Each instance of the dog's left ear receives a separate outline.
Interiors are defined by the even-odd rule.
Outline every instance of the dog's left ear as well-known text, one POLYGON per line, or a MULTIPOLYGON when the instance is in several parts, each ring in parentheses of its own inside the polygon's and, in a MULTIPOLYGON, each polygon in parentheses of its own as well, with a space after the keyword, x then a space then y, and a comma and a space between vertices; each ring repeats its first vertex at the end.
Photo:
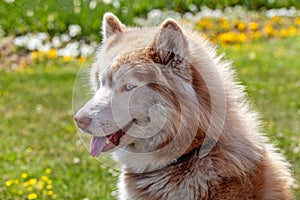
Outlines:
POLYGON ((120 33, 122 32, 125 27, 115 15, 109 12, 108 12, 104 14, 103 19, 102 26, 102 30, 103 40, 104 40, 110 37, 115 34, 120 33))
POLYGON ((158 54, 159 59, 161 63, 161 64, 165 65, 170 62, 170 60, 174 59, 175 54, 176 55, 184 59, 188 50, 188 43, 182 29, 178 23, 173 19, 169 18, 170 19, 167 19, 161 24, 152 46, 158 54))

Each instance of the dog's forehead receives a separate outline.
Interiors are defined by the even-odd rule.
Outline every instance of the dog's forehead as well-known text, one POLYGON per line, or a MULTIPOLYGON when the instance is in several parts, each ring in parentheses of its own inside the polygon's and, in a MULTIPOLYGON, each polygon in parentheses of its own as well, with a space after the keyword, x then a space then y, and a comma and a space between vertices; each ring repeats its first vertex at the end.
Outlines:
POLYGON ((141 50, 139 49, 144 49, 151 46, 154 40, 155 34, 156 33, 158 29, 156 28, 135 28, 128 31, 116 34, 106 40, 102 45, 102 49, 103 49, 102 53, 104 57, 107 62, 112 62, 122 56, 129 53, 130 52, 135 52, 141 50))
POLYGON ((119 68, 126 68, 134 65, 138 65, 138 62, 147 58, 144 58, 143 52, 152 45, 154 40, 155 34, 158 30, 157 28, 135 28, 123 33, 119 33, 112 36, 103 42, 100 48, 97 53, 97 57, 96 61, 93 65, 94 71, 100 75, 110 74, 106 71, 112 71, 114 72, 119 71, 119 68))

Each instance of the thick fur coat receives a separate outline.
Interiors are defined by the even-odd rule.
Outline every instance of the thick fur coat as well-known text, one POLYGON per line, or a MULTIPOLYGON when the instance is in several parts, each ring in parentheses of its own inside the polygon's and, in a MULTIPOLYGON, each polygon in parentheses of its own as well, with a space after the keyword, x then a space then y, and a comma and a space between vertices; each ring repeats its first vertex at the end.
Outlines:
POLYGON ((235 81, 235 75, 229 62, 222 61, 221 57, 216 56, 214 48, 199 35, 183 28, 174 19, 166 19, 159 27, 149 28, 130 28, 122 24, 117 17, 110 13, 105 13, 103 20, 103 41, 96 55, 96 60, 91 69, 91 81, 94 91, 94 97, 77 112, 75 119, 80 129, 93 135, 91 143, 91 155, 98 156, 101 152, 112 151, 115 159, 124 165, 118 184, 118 199, 123 200, 185 200, 226 199, 235 200, 245 199, 284 200, 293 199, 291 188, 292 180, 289 170, 289 165, 278 151, 260 131, 260 126, 257 114, 248 105, 242 86, 235 81))

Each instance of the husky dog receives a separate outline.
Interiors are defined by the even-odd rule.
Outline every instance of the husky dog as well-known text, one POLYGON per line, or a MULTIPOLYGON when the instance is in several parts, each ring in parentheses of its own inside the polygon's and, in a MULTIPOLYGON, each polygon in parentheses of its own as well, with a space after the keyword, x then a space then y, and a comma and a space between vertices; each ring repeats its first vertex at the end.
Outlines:
POLYGON ((249 108, 242 86, 237 83, 230 63, 223 61, 221 57, 216 55, 214 48, 199 35, 183 28, 174 19, 166 19, 159 27, 145 28, 133 28, 124 26, 118 18, 111 13, 106 13, 102 21, 103 41, 97 52, 96 60, 91 69, 91 80, 94 96, 75 114, 75 120, 80 129, 92 135, 90 150, 91 156, 98 157, 101 152, 112 152, 114 158, 123 165, 118 185, 119 200, 174 200, 225 199, 236 200, 247 199, 284 200, 293 199, 291 187, 293 180, 289 171, 289 166, 282 155, 278 151, 260 131, 260 126, 257 114, 249 108))

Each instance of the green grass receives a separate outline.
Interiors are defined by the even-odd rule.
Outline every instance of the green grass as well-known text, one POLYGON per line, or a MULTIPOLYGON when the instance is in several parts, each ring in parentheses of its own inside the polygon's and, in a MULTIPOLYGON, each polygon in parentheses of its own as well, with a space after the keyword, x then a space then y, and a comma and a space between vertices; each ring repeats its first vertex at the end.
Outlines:
POLYGON ((151 0, 146 0, 142 1, 138 0, 131 1, 127 0, 111 1, 112 2, 119 2, 118 6, 111 4, 113 3, 107 4, 101 1, 89 0, 53 0, 45 2, 44 0, 16 0, 12 3, 7 3, 7 0, 2 0, 0 3, 0 29, 4 30, 5 35, 20 34, 24 34, 28 32, 38 32, 42 31, 50 33, 52 36, 58 33, 62 33, 67 31, 70 24, 79 24, 82 28, 82 33, 79 37, 86 39, 99 40, 99 33, 102 15, 108 11, 112 12, 118 16, 125 25, 134 25, 134 17, 146 17, 147 13, 154 9, 169 10, 174 10, 180 13, 192 12, 189 5, 193 4, 196 5, 199 9, 204 6, 214 9, 218 8, 222 9, 238 5, 241 5, 250 10, 255 10, 276 8, 280 8, 284 7, 288 8, 292 7, 300 8, 300 3, 296 0, 275 0, 271 1, 259 0, 255 0, 251 1, 247 0, 220 0, 216 1, 206 0, 175 0, 171 1, 151 0), (96 8, 92 9, 90 7, 90 2, 92 1, 97 2, 96 8))
MULTIPOLYGON (((18 197, 17 192, 21 186, 13 185, 9 187, 4 183, 8 180, 15 179, 22 180, 20 177, 23 172, 29 174, 29 178, 41 179, 46 168, 51 168, 52 172, 48 176, 52 181, 53 191, 58 199, 82 199, 86 197, 90 199, 114 199, 111 193, 115 188, 116 178, 109 170, 96 160, 91 158, 82 144, 78 144, 79 137, 76 131, 72 115, 72 90, 79 64, 75 63, 66 63, 59 60, 43 62, 37 62, 22 71, 9 72, 0 69, 0 115, 2 120, 0 124, 0 144, 1 148, 0 157, 0 173, 2 177, 0 184, 0 199, 25 199, 29 193, 26 188, 22 190, 26 193, 18 197), (81 160, 74 164, 74 158, 81 160)), ((300 181, 300 153, 295 151, 300 142, 300 127, 299 123, 300 107, 299 79, 300 75, 299 57, 300 47, 300 37, 282 40, 263 42, 242 46, 228 46, 219 51, 226 51, 226 57, 233 60, 239 79, 247 88, 250 100, 256 109, 260 112, 264 122, 264 130, 285 154, 292 165, 293 175, 300 181)), ((300 198, 300 192, 298 188, 296 197, 300 198)))

